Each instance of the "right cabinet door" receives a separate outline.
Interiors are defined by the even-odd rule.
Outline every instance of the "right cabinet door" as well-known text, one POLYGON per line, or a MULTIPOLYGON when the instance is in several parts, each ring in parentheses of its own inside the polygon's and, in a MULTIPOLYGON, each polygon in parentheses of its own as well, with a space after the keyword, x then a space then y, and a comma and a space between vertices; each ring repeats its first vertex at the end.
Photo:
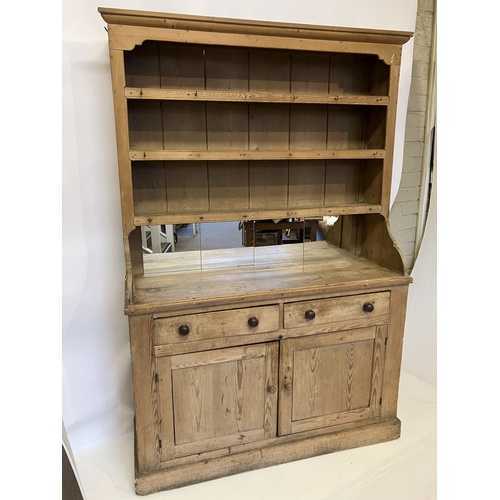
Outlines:
POLYGON ((378 417, 380 412, 387 325, 287 339, 281 342, 280 353, 279 434, 283 435, 349 423, 378 417))

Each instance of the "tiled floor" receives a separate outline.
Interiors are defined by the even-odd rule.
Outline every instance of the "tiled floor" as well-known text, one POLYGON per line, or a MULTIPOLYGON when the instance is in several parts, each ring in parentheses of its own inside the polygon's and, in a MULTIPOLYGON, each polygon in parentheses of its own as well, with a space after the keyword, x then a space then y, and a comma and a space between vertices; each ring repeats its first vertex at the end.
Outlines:
MULTIPOLYGON (((245 500, 436 500, 436 388, 404 372, 402 372, 398 415, 402 422, 402 437, 396 441, 340 452, 240 474, 174 490, 154 494, 147 497, 156 500, 224 500, 228 499, 245 500)), ((137 499, 134 489, 133 470, 133 434, 75 453, 77 467, 87 500, 118 500, 137 499)))

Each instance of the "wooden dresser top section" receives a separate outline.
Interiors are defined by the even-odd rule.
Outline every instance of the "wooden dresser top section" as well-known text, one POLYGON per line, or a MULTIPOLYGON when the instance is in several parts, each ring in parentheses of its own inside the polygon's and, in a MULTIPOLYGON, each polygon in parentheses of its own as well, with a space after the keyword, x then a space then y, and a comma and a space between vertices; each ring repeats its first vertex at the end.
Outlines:
POLYGON ((147 27, 234 34, 297 38, 305 39, 347 41, 369 43, 403 45, 413 36, 413 32, 326 26, 276 22, 259 21, 212 17, 141 11, 106 8, 101 7, 97 10, 108 24, 127 26, 147 27))

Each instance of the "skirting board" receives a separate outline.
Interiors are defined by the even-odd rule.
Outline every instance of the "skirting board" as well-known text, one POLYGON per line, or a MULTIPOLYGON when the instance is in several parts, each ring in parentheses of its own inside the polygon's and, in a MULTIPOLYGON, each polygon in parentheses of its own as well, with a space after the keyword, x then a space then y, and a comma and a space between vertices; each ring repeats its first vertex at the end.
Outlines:
POLYGON ((141 496, 164 490, 172 489, 256 469, 344 450, 390 441, 400 437, 401 423, 397 417, 395 420, 308 438, 291 442, 269 446, 232 455, 205 460, 196 463, 177 466, 136 476, 136 493, 141 496))

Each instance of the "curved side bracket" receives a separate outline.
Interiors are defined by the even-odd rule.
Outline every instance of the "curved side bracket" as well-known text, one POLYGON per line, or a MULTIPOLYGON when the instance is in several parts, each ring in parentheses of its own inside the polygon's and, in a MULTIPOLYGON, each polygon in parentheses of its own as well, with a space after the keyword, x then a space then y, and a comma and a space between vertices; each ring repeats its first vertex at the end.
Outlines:
POLYGON ((359 256, 385 267, 406 275, 408 274, 405 268, 404 257, 401 251, 398 247, 390 229, 390 225, 383 215, 379 214, 367 214, 358 217, 358 236, 357 247, 359 250, 359 256))

